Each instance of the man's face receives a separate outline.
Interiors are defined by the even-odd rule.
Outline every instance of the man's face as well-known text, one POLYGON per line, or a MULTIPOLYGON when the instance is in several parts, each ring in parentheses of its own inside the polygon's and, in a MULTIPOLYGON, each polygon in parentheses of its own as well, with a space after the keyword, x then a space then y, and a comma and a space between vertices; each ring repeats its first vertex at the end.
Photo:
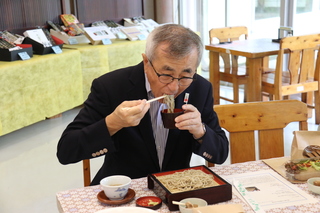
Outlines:
POLYGON ((178 60, 171 57, 163 51, 166 48, 167 44, 161 44, 157 50, 153 61, 149 61, 145 54, 143 54, 144 69, 149 81, 151 89, 155 97, 163 96, 163 94, 172 95, 176 97, 184 91, 189 85, 185 86, 180 85, 177 79, 173 80, 171 83, 165 84, 160 81, 156 72, 159 74, 164 74, 169 75, 175 78, 189 77, 193 77, 197 68, 197 61, 198 57, 196 49, 195 49, 187 56, 178 60))

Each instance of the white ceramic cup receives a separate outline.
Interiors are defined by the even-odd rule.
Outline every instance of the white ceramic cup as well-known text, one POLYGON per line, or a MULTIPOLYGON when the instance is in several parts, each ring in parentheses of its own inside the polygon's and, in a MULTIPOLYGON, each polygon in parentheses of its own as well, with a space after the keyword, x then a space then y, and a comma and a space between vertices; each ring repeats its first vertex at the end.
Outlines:
MULTIPOLYGON (((208 204, 206 200, 199 198, 188 198, 184 199, 179 202, 184 203, 190 202, 192 204, 196 204, 199 206, 197 207, 207 206, 208 204)), ((181 213, 191 213, 193 212, 193 208, 187 208, 181 205, 179 205, 179 209, 181 213)))
POLYGON ((111 200, 119 200, 123 199, 126 195, 131 184, 131 178, 127 176, 121 175, 112 175, 114 176, 110 176, 103 178, 100 182, 100 184, 102 187, 106 196, 111 200))
POLYGON ((320 177, 316 177, 312 178, 309 178, 307 181, 307 185, 309 190, 313 192, 313 193, 320 194, 320 186, 318 186, 314 185, 314 181, 320 181, 320 177))

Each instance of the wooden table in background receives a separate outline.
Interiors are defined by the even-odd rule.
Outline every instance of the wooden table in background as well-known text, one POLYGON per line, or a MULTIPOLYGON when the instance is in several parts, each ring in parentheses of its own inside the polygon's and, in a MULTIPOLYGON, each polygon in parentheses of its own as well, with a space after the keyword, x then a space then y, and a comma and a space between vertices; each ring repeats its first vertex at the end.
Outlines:
POLYGON ((219 53, 229 53, 233 55, 242 56, 247 58, 248 66, 248 75, 249 73, 247 88, 247 102, 260 101, 262 100, 261 89, 262 68, 264 63, 264 59, 266 56, 277 55, 279 50, 279 43, 273 42, 272 43, 272 39, 247 39, 249 40, 238 41, 234 41, 231 43, 226 44, 208 45, 205 46, 206 50, 209 50, 210 58, 209 77, 209 81, 212 83, 213 89, 214 104, 219 104, 220 80, 219 72, 220 68, 219 61, 219 53))

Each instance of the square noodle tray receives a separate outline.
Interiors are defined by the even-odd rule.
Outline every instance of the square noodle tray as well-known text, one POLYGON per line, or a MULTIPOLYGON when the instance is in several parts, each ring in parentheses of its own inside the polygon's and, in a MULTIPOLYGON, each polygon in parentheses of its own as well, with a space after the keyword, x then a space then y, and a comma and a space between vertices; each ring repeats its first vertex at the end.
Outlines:
POLYGON ((183 199, 192 197, 201 198, 207 201, 209 205, 230 200, 232 199, 232 187, 229 183, 213 172, 209 168, 205 166, 197 166, 184 169, 170 171, 150 174, 148 176, 148 188, 153 190, 156 195, 161 198, 163 202, 167 205, 170 211, 174 211, 179 210, 178 205, 172 204, 172 201, 179 201, 183 199), (176 172, 181 172, 190 169, 200 170, 208 174, 212 174, 214 179, 219 185, 217 186, 194 190, 175 193, 172 193, 156 178, 160 176, 172 174, 176 172))

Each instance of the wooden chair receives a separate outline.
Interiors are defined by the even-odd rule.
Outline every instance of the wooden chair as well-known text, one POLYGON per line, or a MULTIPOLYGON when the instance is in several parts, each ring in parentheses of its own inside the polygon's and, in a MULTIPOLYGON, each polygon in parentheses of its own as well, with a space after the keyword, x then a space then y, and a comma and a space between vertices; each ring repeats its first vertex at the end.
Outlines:
MULTIPOLYGON (((214 105, 214 109, 218 115, 220 126, 229 132, 230 152, 231 163, 237 163, 256 160, 255 145, 255 132, 258 132, 258 141, 259 159, 265 159, 284 156, 284 129, 290 122, 299 122, 299 130, 308 130, 307 118, 307 105, 301 101, 295 100, 284 100, 280 101, 254 102, 222 105, 214 105)), ((208 166, 213 166, 214 164, 209 163, 208 166)))
MULTIPOLYGON (((221 96, 221 94, 219 98, 227 101, 235 103, 239 103, 239 86, 247 84, 247 77, 246 66, 239 67, 238 62, 238 56, 231 55, 227 53, 220 53, 220 55, 223 60, 224 65, 222 70, 220 70, 220 81, 224 81, 227 82, 232 83, 233 87, 233 99, 221 96)), ((243 26, 239 26, 235 27, 215 28, 209 31, 210 44, 213 44, 214 39, 217 39, 221 43, 226 43, 234 41, 239 40, 241 36, 244 36, 244 39, 247 39, 248 33, 247 27, 243 26)), ((221 86, 219 85, 212 85, 215 86, 221 86)))
POLYGON ((263 75, 262 80, 262 92, 270 93, 271 99, 278 100, 286 99, 289 96, 295 94, 301 94, 301 101, 302 101, 311 105, 315 108, 315 116, 316 124, 320 124, 320 86, 319 82, 320 76, 320 56, 319 52, 320 34, 315 34, 313 35, 297 36, 281 38, 280 43, 280 48, 277 60, 275 73, 271 73, 263 75), (286 54, 288 58, 288 63, 285 70, 283 69, 284 65, 284 58, 286 54))

